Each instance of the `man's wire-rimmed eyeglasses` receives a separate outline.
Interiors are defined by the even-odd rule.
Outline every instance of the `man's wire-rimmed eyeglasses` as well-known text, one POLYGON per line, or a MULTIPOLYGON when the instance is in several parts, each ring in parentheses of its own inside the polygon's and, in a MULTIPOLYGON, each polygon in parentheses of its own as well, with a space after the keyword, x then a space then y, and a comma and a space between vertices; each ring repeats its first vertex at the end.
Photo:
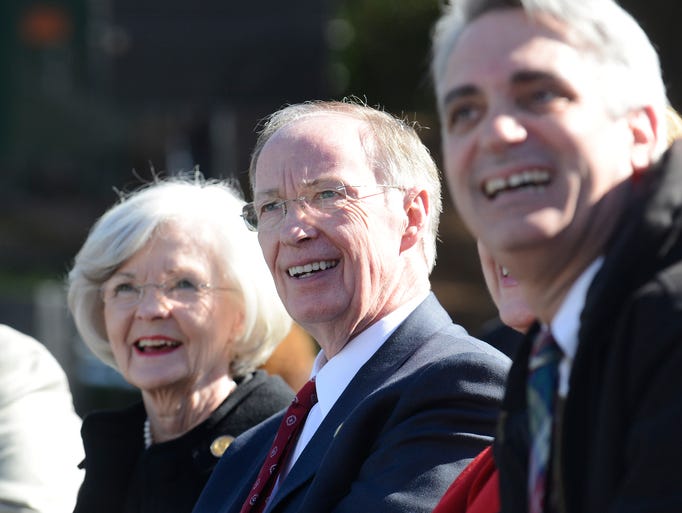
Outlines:
POLYGON ((309 215, 314 215, 333 212, 343 208, 350 201, 358 200, 382 194, 391 189, 403 190, 404 188, 400 186, 385 184, 357 185, 326 185, 308 187, 305 193, 295 198, 285 199, 270 198, 248 203, 243 206, 241 216, 249 230, 254 231, 270 230, 276 228, 285 217, 291 203, 299 203, 309 215), (380 191, 360 196, 349 193, 349 189, 356 189, 370 187, 380 188, 380 191))

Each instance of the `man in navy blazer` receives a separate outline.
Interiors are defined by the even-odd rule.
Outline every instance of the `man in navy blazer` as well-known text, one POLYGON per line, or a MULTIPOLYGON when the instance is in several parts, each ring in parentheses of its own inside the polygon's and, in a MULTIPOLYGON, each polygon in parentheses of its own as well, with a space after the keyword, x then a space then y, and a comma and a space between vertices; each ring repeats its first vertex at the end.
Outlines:
MULTIPOLYGON (((255 201, 244 207, 243 218, 258 234, 262 249, 282 300, 293 318, 312 334, 321 347, 313 368, 318 399, 279 475, 264 511, 275 513, 374 512, 429 512, 467 462, 491 443, 509 361, 505 356, 453 323, 430 290, 429 275, 435 261, 436 236, 442 207, 438 170, 413 127, 384 112, 353 102, 314 102, 286 107, 267 118, 251 159, 250 176, 255 201)), ((278 414, 237 438, 221 459, 193 511, 199 513, 240 513, 272 444, 283 414, 278 414)))

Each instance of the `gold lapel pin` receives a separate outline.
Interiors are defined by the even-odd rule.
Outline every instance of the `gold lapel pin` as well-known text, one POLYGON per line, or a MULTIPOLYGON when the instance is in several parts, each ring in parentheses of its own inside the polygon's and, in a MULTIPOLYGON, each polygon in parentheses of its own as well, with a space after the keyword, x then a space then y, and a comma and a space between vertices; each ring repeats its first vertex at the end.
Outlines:
POLYGON ((232 442, 234 439, 234 437, 227 435, 223 435, 218 437, 211 443, 210 447, 210 451, 215 458, 220 458, 232 442))

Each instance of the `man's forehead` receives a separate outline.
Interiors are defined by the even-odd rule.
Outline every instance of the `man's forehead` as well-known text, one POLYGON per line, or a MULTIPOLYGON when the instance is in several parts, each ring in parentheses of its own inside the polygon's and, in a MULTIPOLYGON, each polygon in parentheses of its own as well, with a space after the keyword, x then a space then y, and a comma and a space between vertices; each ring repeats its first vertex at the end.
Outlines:
POLYGON ((487 80, 499 82, 505 86, 516 81, 520 74, 534 74, 560 77, 577 69, 581 69, 586 62, 582 53, 570 43, 566 31, 559 31, 539 20, 530 20, 518 9, 488 13, 467 27, 452 52, 448 63, 444 80, 445 85, 443 89, 445 94, 454 87, 465 87, 476 86, 477 82, 487 80))
POLYGON ((294 168, 300 170, 332 169, 360 159, 364 163, 363 137, 365 122, 357 117, 343 113, 331 112, 324 112, 306 115, 291 122, 275 131, 265 144, 258 158, 255 174, 257 178, 264 170, 274 168, 281 169, 294 168))
POLYGON ((574 39, 565 24, 545 15, 539 15, 531 18, 520 9, 502 9, 492 11, 483 15, 470 23, 462 32, 451 53, 456 54, 463 52, 476 59, 479 52, 491 53, 495 51, 502 54, 511 53, 517 48, 534 42, 535 46, 552 43, 572 46, 576 46, 574 39))
POLYGON ((272 137, 273 138, 279 134, 290 134, 303 133, 315 128, 321 124, 326 125, 330 128, 336 128, 345 130, 352 130, 354 126, 358 126, 364 122, 361 119, 349 112, 330 110, 321 110, 308 113, 294 119, 277 130, 272 137))
POLYGON ((343 147, 349 151, 360 138, 362 120, 342 112, 328 112, 324 111, 307 114, 295 119, 280 127, 272 134, 264 145, 258 160, 259 162, 273 152, 280 154, 277 158, 281 158, 281 153, 287 154, 294 158, 298 157, 305 158, 313 154, 318 158, 333 158, 339 147, 343 147), (305 152, 301 152, 301 147, 307 148, 305 152))

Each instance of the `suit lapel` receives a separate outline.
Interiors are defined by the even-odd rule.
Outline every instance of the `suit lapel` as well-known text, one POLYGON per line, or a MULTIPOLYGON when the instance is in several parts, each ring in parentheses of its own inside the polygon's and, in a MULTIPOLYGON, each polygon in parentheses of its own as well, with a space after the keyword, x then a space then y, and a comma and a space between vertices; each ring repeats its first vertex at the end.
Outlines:
POLYGON ((266 511, 272 511, 282 499, 313 478, 320 461, 332 442, 334 437, 344 421, 360 400, 397 378, 399 369, 414 353, 416 348, 445 325, 453 323, 432 292, 406 319, 368 361, 362 366, 329 412, 279 488, 266 511))

